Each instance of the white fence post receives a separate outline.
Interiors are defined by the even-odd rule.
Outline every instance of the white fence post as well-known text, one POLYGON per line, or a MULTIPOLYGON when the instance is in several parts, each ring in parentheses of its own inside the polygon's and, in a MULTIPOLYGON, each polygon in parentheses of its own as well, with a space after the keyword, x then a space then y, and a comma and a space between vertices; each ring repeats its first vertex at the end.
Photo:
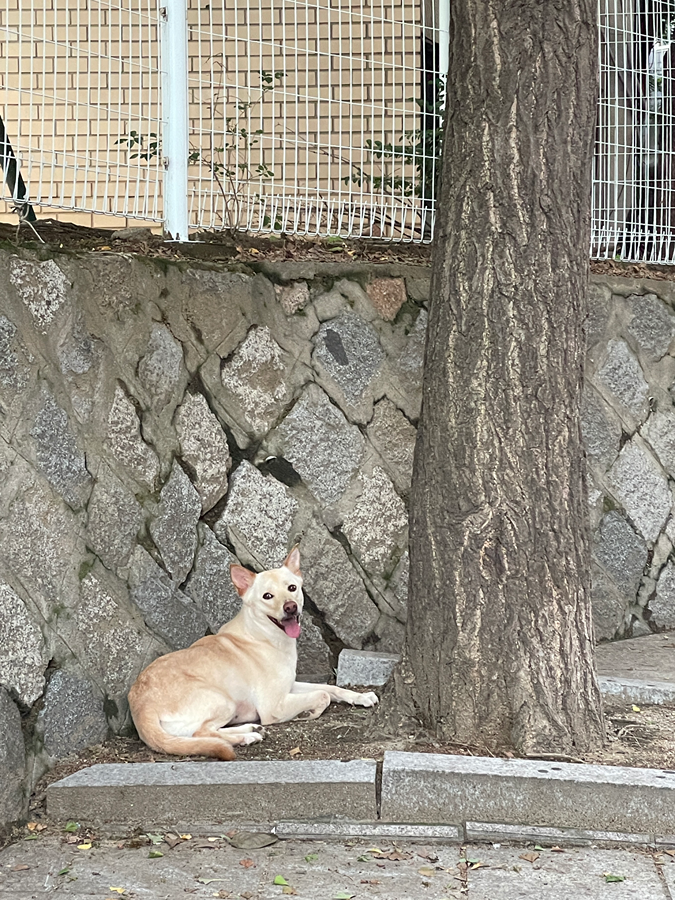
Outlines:
POLYGON ((160 26, 162 82, 162 153, 164 168, 164 228, 169 237, 174 240, 188 240, 188 77, 187 42, 187 17, 186 0, 160 0, 160 26))
POLYGON ((442 84, 440 110, 444 112, 446 103, 446 88, 450 57, 449 39, 450 23, 450 4, 451 0, 439 0, 438 9, 438 73, 442 84))

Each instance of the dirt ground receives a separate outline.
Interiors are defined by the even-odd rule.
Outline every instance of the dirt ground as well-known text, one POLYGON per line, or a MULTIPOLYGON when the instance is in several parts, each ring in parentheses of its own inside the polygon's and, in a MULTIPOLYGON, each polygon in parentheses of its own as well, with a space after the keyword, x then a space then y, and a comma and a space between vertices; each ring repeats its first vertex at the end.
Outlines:
MULTIPOLYGON (((397 262, 414 265, 428 265, 431 260, 431 245, 360 239, 350 240, 295 236, 257 235, 227 231, 194 233, 190 245, 165 243, 160 235, 140 225, 123 238, 113 238, 116 229, 95 229, 46 218, 34 223, 39 239, 26 223, 19 227, 0 223, 0 239, 34 247, 41 240, 50 247, 68 250, 109 251, 178 259, 195 258, 217 261, 228 260, 245 263, 263 259, 274 261, 312 259, 320 261, 354 261, 397 262)), ((640 264, 605 260, 591 262, 592 273, 624 277, 675 280, 675 266, 640 264)))
MULTIPOLYGON (((399 243, 362 239, 355 240, 294 236, 259 235, 227 231, 194 233, 189 244, 175 244, 163 241, 162 236, 140 226, 125 230, 129 235, 122 238, 113 238, 114 230, 89 228, 51 219, 43 219, 34 224, 37 233, 45 244, 52 248, 74 251, 110 251, 176 259, 196 259, 249 263, 262 260, 275 261, 311 259, 324 262, 374 261, 415 265, 428 265, 431 253, 430 245, 399 243)), ((16 226, 0 223, 0 240, 35 248, 41 243, 35 233, 25 224, 17 231, 16 226)))

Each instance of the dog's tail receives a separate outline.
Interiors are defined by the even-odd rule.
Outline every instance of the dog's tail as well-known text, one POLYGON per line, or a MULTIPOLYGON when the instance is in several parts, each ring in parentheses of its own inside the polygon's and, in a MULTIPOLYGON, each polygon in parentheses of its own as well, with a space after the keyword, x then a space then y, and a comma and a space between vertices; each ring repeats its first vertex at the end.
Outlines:
POLYGON ((132 716, 140 738, 155 751, 181 755, 200 755, 212 757, 228 761, 234 760, 236 755, 232 746, 226 739, 215 735, 211 737, 181 737, 168 734, 162 727, 159 717, 156 712, 142 706, 134 708, 134 704, 130 703, 132 716))

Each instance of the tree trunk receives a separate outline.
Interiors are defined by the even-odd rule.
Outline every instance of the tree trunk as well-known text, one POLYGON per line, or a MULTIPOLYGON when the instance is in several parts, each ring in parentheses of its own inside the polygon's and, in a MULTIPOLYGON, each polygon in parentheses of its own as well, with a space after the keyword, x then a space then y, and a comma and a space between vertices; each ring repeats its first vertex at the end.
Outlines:
POLYGON ((406 645, 395 685, 399 700, 438 735, 489 748, 514 746, 522 752, 578 752, 603 743, 602 705, 593 666, 593 635, 589 589, 590 569, 584 450, 581 443, 579 408, 582 387, 590 237, 591 160, 597 95, 596 6, 591 0, 453 0, 440 213, 435 244, 421 420, 416 447, 411 506, 411 585, 406 645))

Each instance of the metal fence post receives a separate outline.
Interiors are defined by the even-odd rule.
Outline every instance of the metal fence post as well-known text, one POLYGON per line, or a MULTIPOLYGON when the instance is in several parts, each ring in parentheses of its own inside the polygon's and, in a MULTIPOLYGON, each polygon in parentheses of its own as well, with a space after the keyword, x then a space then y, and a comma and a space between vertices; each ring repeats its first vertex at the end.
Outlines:
POLYGON ((440 110, 444 112, 446 103, 446 89, 450 57, 449 39, 450 23, 450 4, 451 0, 439 0, 438 9, 438 70, 439 78, 442 84, 440 110))
POLYGON ((160 10, 160 26, 162 83, 162 153, 164 168, 164 225, 166 234, 173 240, 188 240, 188 200, 187 193, 188 171, 188 98, 187 17, 186 0, 164 0, 160 10))

